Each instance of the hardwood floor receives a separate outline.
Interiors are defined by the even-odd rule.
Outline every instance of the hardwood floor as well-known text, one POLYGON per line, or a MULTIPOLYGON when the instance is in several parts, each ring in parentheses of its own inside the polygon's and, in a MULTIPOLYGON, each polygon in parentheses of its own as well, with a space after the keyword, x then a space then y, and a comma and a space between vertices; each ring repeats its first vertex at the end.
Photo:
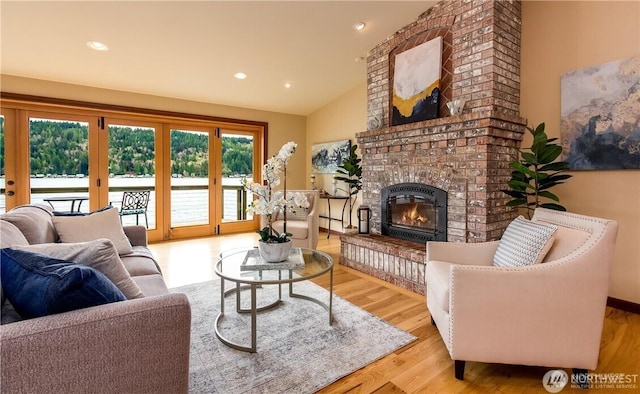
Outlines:
MULTIPOLYGON (((335 294, 406 331, 418 337, 414 342, 323 389, 321 393, 547 393, 542 384, 542 377, 550 368, 505 365, 468 362, 465 371, 465 381, 459 381, 454 378, 453 363, 436 328, 432 326, 424 297, 346 267, 336 264, 334 275, 334 290, 335 294)), ((255 233, 242 234, 158 243, 149 246, 159 261, 169 288, 210 280, 215 278, 213 266, 216 257, 222 250, 257 245, 257 237, 255 233)), ((565 388, 562 392, 627 393, 640 392, 640 316, 607 307, 603 333, 599 367, 592 373, 611 374, 625 374, 635 379, 635 388, 593 388, 589 390, 565 388)), ((334 261, 338 262, 340 250, 339 236, 333 235, 328 241, 324 233, 317 248, 335 257, 334 261)), ((314 282, 326 287, 329 280, 321 277, 314 282)))

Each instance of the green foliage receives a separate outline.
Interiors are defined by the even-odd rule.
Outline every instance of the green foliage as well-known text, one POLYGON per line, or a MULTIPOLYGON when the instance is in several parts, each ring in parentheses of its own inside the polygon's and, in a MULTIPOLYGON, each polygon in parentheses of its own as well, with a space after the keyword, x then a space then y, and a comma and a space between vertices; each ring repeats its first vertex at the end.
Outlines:
POLYGON ((253 140, 245 137, 229 137, 223 136, 222 141, 222 159, 223 164, 222 173, 223 177, 228 177, 234 175, 245 175, 253 173, 253 140))
POLYGON ((555 161, 562 152, 562 147, 554 143, 557 139, 553 138, 549 139, 545 132, 545 124, 541 123, 535 129, 527 126, 527 130, 532 134, 533 140, 529 149, 519 151, 520 159, 513 160, 509 165, 513 170, 508 184, 510 189, 501 191, 514 198, 508 202, 506 206, 526 208, 529 219, 535 208, 540 207, 562 211, 566 211, 565 207, 559 204, 559 197, 548 190, 572 176, 562 173, 569 169, 567 161, 555 161), (541 199, 548 199, 556 202, 542 202, 541 199))
MULTIPOLYGON (((79 173, 88 174, 88 124, 83 122, 63 121, 54 121, 42 119, 30 119, 30 166, 31 174, 75 175, 79 173)), ((108 158, 109 172, 115 175, 155 175, 155 141, 156 135, 153 129, 110 125, 108 135, 108 158)), ((173 131, 171 135, 171 173, 186 176, 207 177, 209 169, 209 136, 204 133, 173 131)), ((245 175, 253 173, 253 140, 245 137, 235 137, 222 136, 222 147, 223 176, 245 175)), ((0 136, 0 168, 4 169, 4 131, 0 136)), ((0 117, 0 130, 4 130, 4 118, 0 117)))
POLYGON ((342 164, 338 167, 337 172, 342 174, 345 176, 336 176, 335 178, 346 183, 348 188, 349 200, 349 228, 353 227, 352 224, 351 216, 355 203, 355 198, 352 196, 356 196, 362 188, 362 170, 361 161, 356 152, 358 146, 355 144, 350 147, 350 154, 343 160, 342 164))
POLYGON ((268 243, 283 243, 288 241, 288 237, 291 237, 293 234, 286 232, 280 233, 274 229, 269 226, 266 226, 260 230, 255 230, 260 236, 261 241, 268 243))
POLYGON ((134 128, 123 126, 109 126, 108 139, 108 158, 109 172, 118 175, 155 175, 155 133, 153 129, 143 128, 134 128))

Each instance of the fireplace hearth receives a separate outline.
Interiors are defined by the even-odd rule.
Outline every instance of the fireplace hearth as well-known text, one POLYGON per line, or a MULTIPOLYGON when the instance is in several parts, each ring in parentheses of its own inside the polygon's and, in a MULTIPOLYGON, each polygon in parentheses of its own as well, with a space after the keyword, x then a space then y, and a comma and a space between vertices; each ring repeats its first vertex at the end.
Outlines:
POLYGON ((381 192, 381 234, 397 238, 422 243, 428 241, 447 241, 447 191, 422 183, 401 183, 384 187, 381 192))

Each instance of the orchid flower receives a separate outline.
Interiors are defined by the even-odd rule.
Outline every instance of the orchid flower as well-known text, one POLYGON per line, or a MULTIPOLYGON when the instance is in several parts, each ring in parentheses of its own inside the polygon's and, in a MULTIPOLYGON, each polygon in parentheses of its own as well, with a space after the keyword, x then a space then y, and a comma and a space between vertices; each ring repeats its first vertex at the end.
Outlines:
POLYGON ((254 214, 261 214, 267 216, 268 227, 257 232, 261 235, 263 242, 286 242, 290 234, 286 233, 286 212, 296 213, 298 209, 307 209, 310 205, 305 195, 299 192, 294 193, 286 191, 286 168, 288 161, 296 151, 297 145, 295 142, 291 141, 283 145, 277 154, 267 160, 266 164, 263 167, 262 177, 266 184, 250 182, 245 178, 242 179, 242 184, 244 188, 255 196, 256 198, 247 205, 247 213, 254 214), (273 215, 278 212, 284 212, 284 229, 283 234, 278 234, 272 227, 273 220, 273 215), (280 173, 284 172, 284 191, 274 189, 281 184, 280 173))

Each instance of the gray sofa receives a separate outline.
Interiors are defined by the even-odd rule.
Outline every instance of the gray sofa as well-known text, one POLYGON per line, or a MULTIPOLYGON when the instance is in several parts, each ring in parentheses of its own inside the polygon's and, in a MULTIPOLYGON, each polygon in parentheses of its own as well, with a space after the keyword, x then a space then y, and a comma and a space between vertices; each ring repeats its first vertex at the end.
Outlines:
MULTIPOLYGON (((133 280, 140 288, 144 297, 52 315, 8 323, 11 305, 2 297, 3 323, 0 328, 1 391, 5 393, 187 393, 188 386, 191 312, 187 297, 183 294, 169 293, 159 268, 147 247, 146 230, 144 226, 125 226, 124 230, 135 252, 120 257, 133 280)), ((50 208, 43 205, 25 205, 13 209, 0 217, 0 244, 3 248, 18 245, 52 243, 58 241, 50 208)))

